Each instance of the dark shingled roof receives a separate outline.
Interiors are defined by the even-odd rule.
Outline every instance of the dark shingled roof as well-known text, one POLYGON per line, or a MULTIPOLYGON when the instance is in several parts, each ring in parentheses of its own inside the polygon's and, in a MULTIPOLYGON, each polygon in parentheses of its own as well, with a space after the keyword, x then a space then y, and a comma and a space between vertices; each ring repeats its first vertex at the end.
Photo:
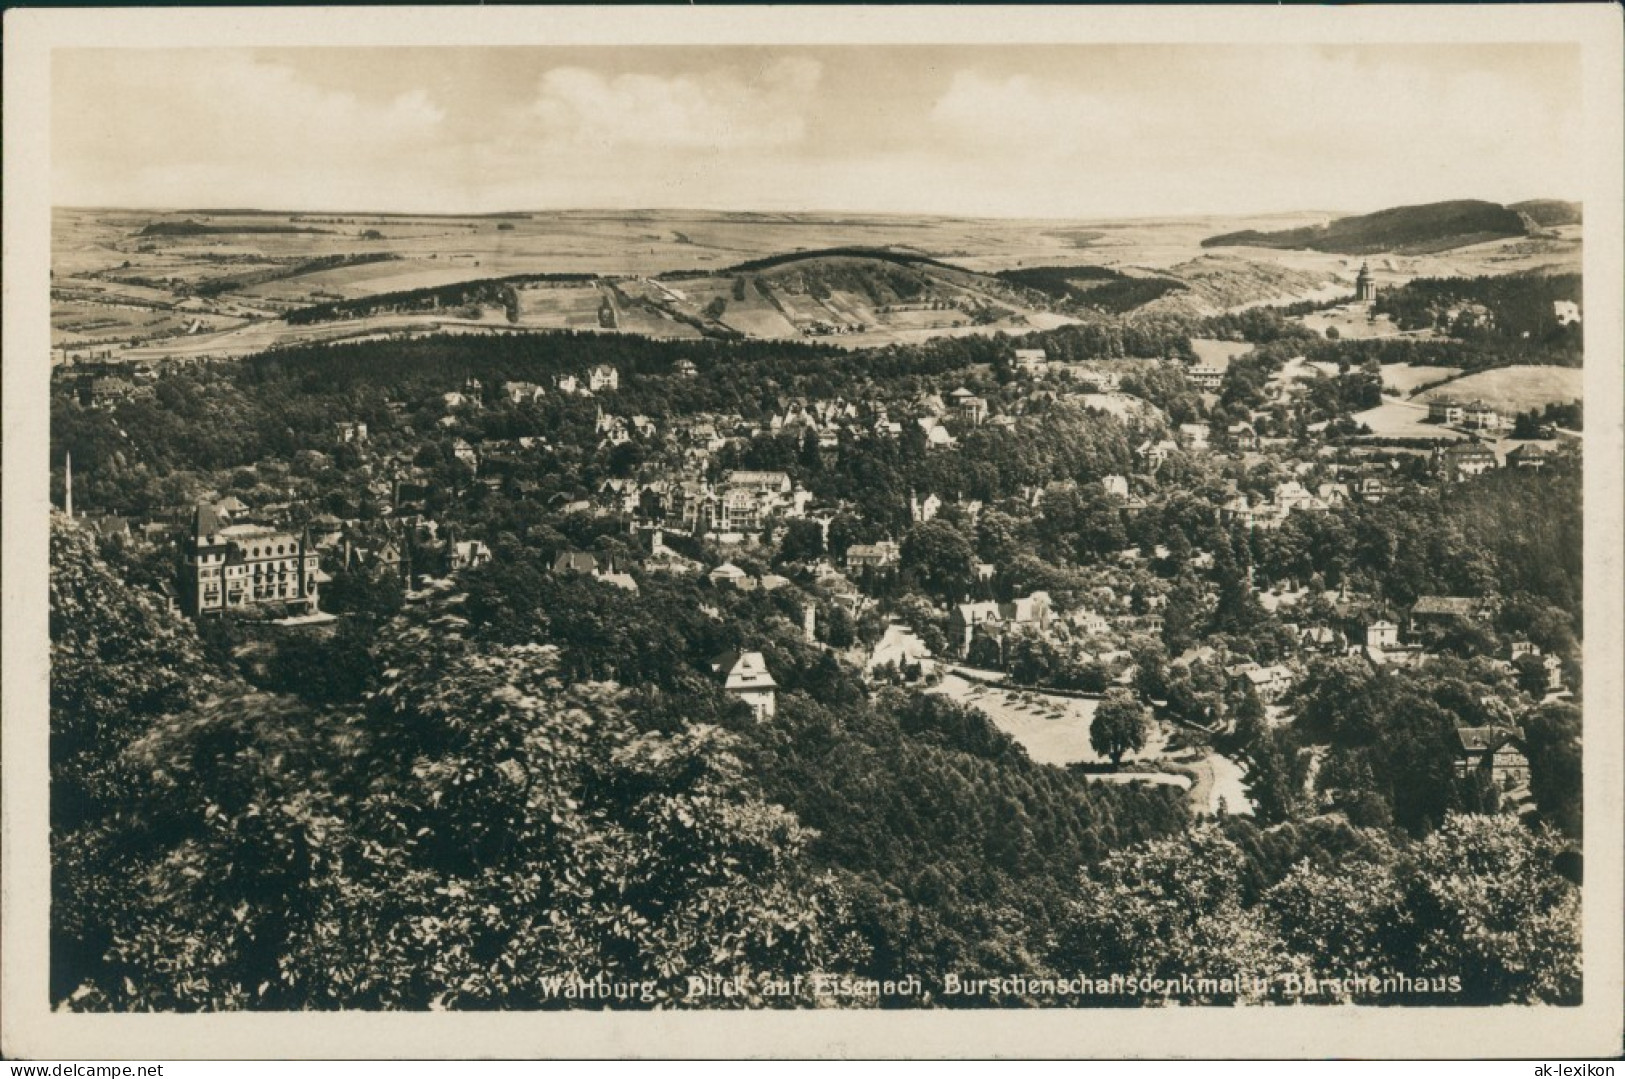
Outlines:
POLYGON ((1480 607, 1480 601, 1474 598, 1441 596, 1422 596, 1417 599, 1411 610, 1412 615, 1451 615, 1470 617, 1477 613, 1480 607))
POLYGON ((559 554, 553 565, 553 573, 574 572, 592 573, 598 569, 598 561, 592 554, 579 551, 564 551, 559 554))
POLYGON ((212 505, 203 504, 196 507, 194 518, 194 536, 199 537, 216 534, 225 526, 225 521, 212 505))
POLYGON ((1503 743, 1520 739, 1522 733, 1515 728, 1491 727, 1459 727, 1456 731, 1462 750, 1466 752, 1481 753, 1493 751, 1503 743))

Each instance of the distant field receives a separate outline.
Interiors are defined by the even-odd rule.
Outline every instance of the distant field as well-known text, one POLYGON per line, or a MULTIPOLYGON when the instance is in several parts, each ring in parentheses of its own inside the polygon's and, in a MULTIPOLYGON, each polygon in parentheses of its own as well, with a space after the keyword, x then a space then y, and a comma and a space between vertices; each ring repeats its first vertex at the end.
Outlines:
POLYGON ((700 317, 717 299, 725 305, 719 322, 752 337, 769 338, 794 338, 800 336, 800 331, 782 315, 770 300, 763 296, 755 278, 749 275, 719 275, 719 276, 668 282, 667 287, 682 297, 678 301, 690 313, 700 317), (744 286, 737 289, 743 296, 736 295, 736 284, 742 281, 744 286))
POLYGON ((183 335, 196 324, 202 334, 240 326, 243 320, 226 317, 149 309, 113 307, 99 303, 53 302, 51 312, 52 346, 71 347, 87 343, 183 335))
POLYGON ((1424 402, 1441 398, 1450 398, 1464 402, 1480 399, 1506 414, 1542 408, 1549 404, 1583 400, 1584 375, 1582 369, 1540 365, 1496 368, 1468 375, 1423 392, 1416 399, 1424 402))
POLYGON ((599 310, 604 298, 596 286, 588 285, 576 287, 551 287, 519 290, 520 322, 527 326, 558 328, 597 328, 599 324, 599 310))
POLYGON ((661 337, 695 339, 701 336, 698 330, 689 325, 663 315, 639 304, 617 304, 617 329, 626 332, 661 337))
MULTIPOLYGON (((1202 251, 1204 237, 1251 228, 1269 232, 1310 223, 1324 214, 1273 215, 1261 218, 1182 217, 1132 220, 1006 220, 870 214, 723 213, 704 211, 543 211, 504 218, 259 212, 60 209, 53 212, 52 296, 65 302, 123 296, 163 307, 182 299, 201 281, 266 273, 315 259, 387 254, 387 260, 243 285, 208 304, 219 316, 273 317, 306 304, 524 274, 569 273, 621 278, 696 271, 717 276, 669 282, 686 297, 659 301, 696 321, 713 298, 727 301, 721 323, 754 338, 797 339, 828 324, 867 329, 825 338, 849 348, 1061 326, 1076 320, 1038 307, 1026 291, 974 274, 1078 263, 1077 244, 1087 244, 1090 262, 1131 278, 1154 274, 1176 277, 1189 287, 1152 302, 1145 311, 1192 314, 1347 290, 1361 259, 1311 252, 1259 250, 1245 258, 1202 251), (745 297, 735 300, 730 267, 758 259, 833 249, 884 249, 901 256, 884 267, 824 256, 821 266, 783 264, 751 274, 745 297), (188 221, 205 227, 194 234, 173 228, 188 221), (775 291, 769 298, 754 286, 759 279, 775 291), (934 261, 910 265, 908 252, 934 261)), ((1521 241, 1530 251, 1491 244, 1438 256, 1370 256, 1372 271, 1385 286, 1414 276, 1509 272, 1578 255, 1578 226, 1573 237, 1521 241)), ((694 327, 644 308, 624 311, 619 329, 661 336, 694 337, 694 327)), ((597 328, 584 303, 563 308, 541 303, 532 316, 536 325, 597 328)), ((103 327, 121 343, 141 344, 148 327, 124 322, 103 327)), ((242 337, 273 345, 306 336, 267 326, 242 337)), ((79 338, 58 319, 57 342, 95 340, 89 327, 79 338)), ((1230 356, 1246 347, 1220 341, 1201 347, 1230 356)), ((192 340, 175 339, 175 352, 198 351, 192 340)))
POLYGON ((1400 364, 1393 364, 1382 367, 1384 391, 1408 397, 1420 386, 1456 377, 1461 373, 1461 369, 1452 367, 1400 364))
POLYGON ((497 311, 481 322, 467 322, 438 315, 390 315, 324 323, 303 327, 293 327, 279 321, 258 322, 218 333, 179 337, 131 348, 120 355, 131 361, 148 361, 173 356, 242 356, 279 346, 328 342, 400 333, 417 333, 447 329, 461 325, 484 332, 500 331, 506 326, 497 311))
POLYGON ((1457 440, 1467 436, 1439 424, 1426 423, 1427 411, 1426 406, 1395 400, 1388 400, 1376 408, 1353 414, 1353 420, 1371 427, 1372 437, 1425 440, 1457 440))

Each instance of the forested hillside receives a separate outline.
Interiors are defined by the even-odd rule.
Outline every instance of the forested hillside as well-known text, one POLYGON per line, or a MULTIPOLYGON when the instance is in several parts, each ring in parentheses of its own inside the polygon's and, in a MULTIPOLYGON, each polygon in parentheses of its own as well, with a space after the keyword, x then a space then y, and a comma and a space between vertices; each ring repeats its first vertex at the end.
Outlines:
POLYGON ((1515 211, 1493 203, 1471 200, 1461 200, 1387 209, 1369 214, 1338 218, 1325 225, 1273 232, 1244 231, 1214 236, 1202 241, 1203 246, 1249 246, 1312 250, 1353 255, 1382 252, 1423 253, 1442 251, 1497 238, 1525 235, 1524 221, 1515 211))
MULTIPOLYGON (((226 494, 281 510, 295 529, 327 516, 398 544, 413 576, 337 564, 321 600, 336 624, 300 628, 166 614, 157 593, 176 577, 176 546, 98 541, 90 523, 56 520, 53 547, 54 1000, 78 1009, 939 1006, 1099 1004, 1008 984, 948 994, 948 976, 1067 978, 1102 970, 1169 978, 1226 961, 1263 979, 1253 988, 1178 990, 1173 999, 1363 1000, 1380 991, 1341 986, 1313 996, 1265 973, 1409 979, 1383 998, 1435 1003, 1574 1002, 1580 833, 1580 713, 1567 699, 1547 700, 1544 667, 1500 660, 1515 641, 1556 659, 1568 693, 1582 692, 1581 470, 1573 453, 1444 485, 1425 454, 1375 462, 1328 430, 1375 391, 1376 364, 1395 344, 1316 339, 1278 310, 1205 318, 1102 319, 1019 337, 964 338, 857 353, 813 345, 661 341, 599 334, 432 338, 291 349, 164 374, 148 396, 100 407, 57 393, 52 435, 74 457, 76 501, 98 511, 153 516, 226 494), (954 603, 1008 601, 1038 591, 1062 610, 1108 611, 1112 630, 976 641, 968 656, 1040 688, 1126 697, 1197 758, 1223 753, 1245 772, 1249 819, 1219 809, 1196 821, 1186 789, 1103 771, 1137 762, 1042 764, 987 716, 862 662, 893 618, 948 656, 954 603), (829 513, 780 521, 757 544, 728 546, 673 528, 667 540, 707 570, 726 561, 775 587, 742 591, 647 567, 648 540, 605 504, 621 484, 650 495, 719 427, 725 435, 692 474, 715 482, 732 470, 780 470, 829 513), (1431 594, 1486 598, 1484 617, 1439 627, 1426 666, 1394 670, 1305 646, 1303 625, 1359 628, 1431 594), (1505 790, 1455 770, 1458 729, 1522 723, 1530 773, 1524 819, 1503 813, 1505 790), (1343 498, 1253 530, 1227 518, 1234 501, 1333 484, 1346 462, 1389 485, 1381 500, 1343 498), (489 560, 423 586, 433 543, 398 523, 386 466, 413 480, 416 517, 488 546, 489 560), (777 686, 777 714, 762 722, 718 684, 718 655, 759 651, 777 686), (834 999, 768 990, 763 971, 921 983, 919 993, 834 999), (1121 393, 1091 394, 1019 371, 1012 350, 1031 344, 1055 361, 1113 365, 1121 393), (1255 345, 1204 395, 1185 376, 1195 330, 1255 345), (952 449, 931 446, 918 417, 964 387, 1003 421, 955 424, 952 449), (1261 699, 1227 672, 1289 662, 1302 673, 1272 724, 1261 699), (1287 399, 1270 393, 1272 380, 1300 355, 1348 362, 1287 399), (775 421, 802 402, 825 403, 851 418, 833 439, 775 421), (1152 469, 1143 448, 1183 423, 1208 425, 1214 448, 1178 444, 1152 469), (561 551, 585 551, 617 568, 619 583, 550 570, 561 551), (851 547, 892 538, 899 555, 885 573, 845 565, 851 547), (551 379, 611 364, 620 383, 586 398, 551 379), (703 972, 751 987, 729 1001, 689 996, 686 977, 703 972), (617 997, 562 993, 583 969, 632 987, 617 997), (642 415, 653 431, 617 443, 604 435, 605 415, 642 415), (1232 452, 1232 423, 1268 431, 1275 453, 1232 452), (826 559, 853 579, 842 603, 813 570, 826 559), (548 384, 541 398, 510 400, 506 380, 548 384), (943 503, 928 520, 914 506, 929 493, 943 503), (340 432, 366 422, 364 446, 340 432)), ((1438 350, 1482 347, 1466 340, 1403 343, 1438 350)), ((1160 1003, 1167 995, 1137 993, 1108 1003, 1160 1003)))

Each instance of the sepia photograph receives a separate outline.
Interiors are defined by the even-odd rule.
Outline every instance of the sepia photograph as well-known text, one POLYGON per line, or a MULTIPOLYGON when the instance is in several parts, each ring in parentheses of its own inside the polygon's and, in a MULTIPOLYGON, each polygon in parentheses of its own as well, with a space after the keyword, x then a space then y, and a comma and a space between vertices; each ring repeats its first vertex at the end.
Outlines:
MULTIPOLYGON (((1314 1055, 1370 1024, 1415 1023, 1419 1047, 1474 1053, 1471 1030, 1531 1022, 1524 1045, 1618 1052, 1620 863, 1618 9, 1512 6, 1502 35, 1479 13, 1293 13, 1267 34, 1247 14, 1030 10, 1004 34, 989 11, 828 12, 841 34, 808 29, 806 9, 646 13, 485 11, 463 37, 431 33, 451 12, 410 9, 393 32, 261 11, 264 34, 204 11, 7 14, 7 69, 26 48, 35 96, 5 96, 38 130, 7 228, 7 439, 6 605, 7 922, 7 981, 65 1053, 89 1022, 276 1020, 244 1053, 346 1055, 344 1035, 295 1045, 307 1020, 477 1016, 621 1033, 583 1054, 975 1053, 971 1023, 1089 1023, 1090 1049, 1034 1040, 1024 1055, 1116 1055, 1102 1018, 1147 1056, 1314 1055), (1344 1038, 1228 1044, 1235 1022, 1344 1038)), ((501 1052, 455 1038, 423 1055, 501 1052)))

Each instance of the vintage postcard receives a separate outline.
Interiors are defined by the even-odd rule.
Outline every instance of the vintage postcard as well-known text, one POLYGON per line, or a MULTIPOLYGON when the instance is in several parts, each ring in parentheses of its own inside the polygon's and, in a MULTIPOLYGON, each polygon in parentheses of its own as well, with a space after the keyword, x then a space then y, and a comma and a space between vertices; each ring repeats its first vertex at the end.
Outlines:
POLYGON ((1411 8, 596 8, 8 11, 5 30, 4 1052, 22 1057, 910 1056, 1280 1057, 1604 1055, 1621 1050, 1621 9, 1602 5, 1411 8))

